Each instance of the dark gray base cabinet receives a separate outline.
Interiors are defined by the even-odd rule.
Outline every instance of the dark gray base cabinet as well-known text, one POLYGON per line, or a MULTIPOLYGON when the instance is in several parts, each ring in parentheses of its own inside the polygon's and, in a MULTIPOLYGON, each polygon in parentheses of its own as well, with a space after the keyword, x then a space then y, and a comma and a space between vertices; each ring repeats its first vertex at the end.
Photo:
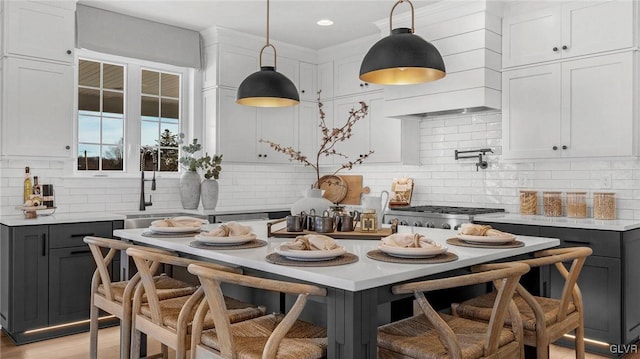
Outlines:
MULTIPOLYGON (((5 332, 18 344, 84 331, 88 328, 88 324, 75 325, 64 328, 39 331, 32 333, 28 331, 89 319, 90 287, 93 273, 96 267, 88 246, 83 241, 84 237, 90 235, 112 238, 113 229, 122 228, 122 221, 104 221, 98 222, 10 227, 4 225, 0 229, 0 321, 5 332)), ((119 268, 114 268, 115 275, 119 274, 119 268)))
MULTIPOLYGON (((585 311, 584 317, 586 337, 603 343, 601 344, 586 342, 587 351, 614 357, 621 356, 623 345, 635 343, 640 335, 640 309, 637 309, 637 303, 640 297, 640 287, 635 282, 640 275, 640 229, 621 232, 600 230, 507 224, 488 222, 480 222, 501 230, 516 234, 560 238, 560 247, 585 246, 592 248, 593 254, 587 258, 578 282, 582 294, 585 311)), ((558 298, 560 297, 564 281, 554 268, 545 268, 540 271, 540 291, 544 296, 558 298)), ((573 340, 569 339, 557 342, 562 345, 573 346, 573 340)))

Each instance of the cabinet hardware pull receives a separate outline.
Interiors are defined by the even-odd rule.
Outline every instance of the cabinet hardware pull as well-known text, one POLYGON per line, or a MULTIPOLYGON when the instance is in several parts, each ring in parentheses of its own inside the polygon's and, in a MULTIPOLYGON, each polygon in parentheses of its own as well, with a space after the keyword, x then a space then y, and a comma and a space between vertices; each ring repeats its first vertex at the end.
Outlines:
POLYGON ((305 93, 305 90, 301 90, 301 93, 305 93))
POLYGON ((566 150, 568 147, 565 145, 563 145, 562 148, 564 150, 566 150))
POLYGON ((70 252, 70 255, 87 254, 92 252, 89 250, 80 250, 78 251, 74 251, 70 252))
POLYGON ((266 158, 267 156, 267 154, 264 154, 263 157, 266 158))
POLYGON ((66 147, 65 145, 65 149, 69 150, 71 148, 68 144, 66 147))
POLYGON ((93 236, 96 234, 94 233, 80 233, 78 234, 71 234, 70 237, 75 238, 73 237, 78 237, 93 236))
POLYGON ((558 148, 557 146, 553 146, 552 148, 554 151, 559 149, 558 148))
POLYGON ((563 45, 562 48, 563 50, 567 50, 568 48, 568 46, 567 45, 563 45))
POLYGON ((262 154, 259 154, 258 157, 261 158, 262 156, 262 154))
POLYGON ((42 255, 43 257, 46 256, 47 239, 47 235, 43 233, 42 236, 42 255))
POLYGON ((362 87, 365 85, 362 83, 361 82, 359 86, 362 87))
POLYGON ((564 240, 565 243, 583 244, 592 244, 588 241, 571 240, 564 240))
POLYGON ((553 49, 552 49, 555 53, 556 51, 557 53, 558 49, 557 47, 553 47, 553 49))
POLYGON ((72 52, 69 48, 67 51, 66 49, 66 53, 70 55, 72 52))

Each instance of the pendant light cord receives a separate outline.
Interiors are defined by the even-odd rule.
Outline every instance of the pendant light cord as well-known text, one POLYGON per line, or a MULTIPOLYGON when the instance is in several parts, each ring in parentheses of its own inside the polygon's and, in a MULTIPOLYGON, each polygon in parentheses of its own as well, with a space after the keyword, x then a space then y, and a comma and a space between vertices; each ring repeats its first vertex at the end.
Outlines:
POLYGON ((262 56, 264 51, 267 47, 271 47, 273 49, 274 53, 274 70, 276 67, 276 60, 277 58, 276 49, 271 43, 270 45, 269 33, 270 27, 269 4, 269 0, 267 0, 267 10, 266 31, 266 45, 263 46, 260 52, 260 59, 259 64, 261 68, 262 66, 262 56))
POLYGON ((394 5, 391 10, 390 15, 390 22, 389 28, 390 26, 390 33, 393 29, 392 25, 393 13, 396 7, 400 4, 404 2, 406 2, 410 5, 411 11, 411 33, 415 33, 414 22, 414 9, 413 5, 410 0, 398 0, 394 5))

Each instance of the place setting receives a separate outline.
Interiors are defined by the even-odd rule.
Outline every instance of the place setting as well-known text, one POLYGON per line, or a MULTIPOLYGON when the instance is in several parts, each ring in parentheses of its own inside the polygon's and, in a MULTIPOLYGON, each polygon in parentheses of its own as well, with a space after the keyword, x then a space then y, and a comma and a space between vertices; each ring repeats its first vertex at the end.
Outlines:
POLYGON ((267 245, 266 241, 257 238, 257 236, 253 231, 252 227, 243 225, 236 222, 228 222, 219 225, 217 228, 197 234, 194 241, 190 242, 190 246, 195 248, 204 249, 228 250, 237 249, 245 249, 261 247, 267 245))
POLYGON ((378 249, 367 252, 367 257, 376 260, 385 262, 415 264, 431 264, 448 262, 457 260, 458 256, 456 254, 449 252, 447 247, 436 242, 419 233, 396 233, 381 239, 378 249))
POLYGON ((178 217, 168 218, 152 221, 147 231, 143 232, 141 236, 153 238, 176 238, 193 237, 202 231, 202 226, 210 223, 206 219, 202 219, 188 216, 180 216, 178 217))
POLYGON ((268 254, 265 258, 269 263, 292 266, 317 267, 342 265, 357 262, 359 259, 357 255, 347 252, 345 247, 338 245, 334 238, 325 235, 315 234, 298 235, 292 242, 286 242, 275 248, 275 252, 268 254))
POLYGON ((450 238, 446 240, 447 244, 458 246, 478 248, 516 248, 524 246, 524 242, 516 240, 516 236, 512 234, 497 230, 488 225, 483 225, 466 223, 461 225, 458 232, 454 238, 450 238))

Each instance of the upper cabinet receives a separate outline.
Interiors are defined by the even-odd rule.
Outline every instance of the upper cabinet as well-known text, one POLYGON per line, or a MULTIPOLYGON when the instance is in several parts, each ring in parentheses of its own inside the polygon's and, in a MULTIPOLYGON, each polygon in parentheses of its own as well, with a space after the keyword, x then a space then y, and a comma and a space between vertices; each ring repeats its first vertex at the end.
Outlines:
POLYGON ((360 67, 364 54, 360 55, 356 55, 334 61, 333 81, 334 87, 334 95, 335 97, 359 94, 376 90, 382 90, 381 86, 362 81, 359 78, 360 67))
POLYGON ((4 55, 26 56, 69 63, 73 62, 75 19, 75 5, 73 1, 40 2, 30 1, 6 1, 4 10, 5 40, 4 55))
POLYGON ((503 67, 506 68, 615 50, 634 47, 634 1, 620 0, 611 1, 582 1, 568 2, 532 11, 517 8, 513 10, 517 14, 504 16, 503 24, 503 67))
POLYGON ((330 61, 319 64, 317 67, 317 89, 320 93, 321 98, 329 99, 334 97, 334 92, 333 85, 334 81, 333 77, 334 69, 334 65, 333 61, 330 61))
POLYGON ((318 85, 317 84, 317 65, 305 62, 299 62, 299 73, 298 90, 300 94, 300 101, 315 101, 317 98, 318 85))

